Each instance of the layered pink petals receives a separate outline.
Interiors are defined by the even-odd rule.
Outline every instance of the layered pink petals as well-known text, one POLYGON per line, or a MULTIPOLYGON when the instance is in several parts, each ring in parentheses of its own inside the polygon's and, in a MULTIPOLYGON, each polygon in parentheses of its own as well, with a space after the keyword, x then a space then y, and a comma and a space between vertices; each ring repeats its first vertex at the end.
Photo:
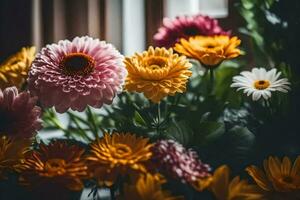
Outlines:
POLYGON ((219 25, 217 20, 207 16, 199 15, 193 16, 179 16, 172 20, 168 18, 164 18, 162 27, 159 28, 157 33, 154 35, 154 39, 156 46, 169 48, 175 46, 175 43, 179 42, 180 38, 184 38, 186 39, 192 36, 201 35, 207 36, 216 35, 229 35, 231 31, 224 31, 219 25))
POLYGON ((99 108, 104 104, 110 104, 115 96, 122 88, 127 72, 123 63, 123 57, 112 45, 102 41, 85 36, 86 37, 75 37, 72 41, 66 40, 62 40, 55 44, 48 45, 37 55, 35 60, 33 61, 28 81, 29 83, 29 90, 38 97, 43 107, 50 107, 54 106, 57 111, 62 113, 71 108, 72 110, 83 111, 88 105, 94 107, 99 108), (80 53, 88 56, 92 58, 94 62, 93 70, 87 74, 76 74, 70 75, 65 73, 61 63, 64 58, 73 53, 80 53))
POLYGON ((3 92, 0 88, 0 133, 13 137, 24 137, 28 138, 32 136, 41 128, 41 123, 40 118, 41 110, 36 104, 37 98, 30 96, 29 92, 25 92, 19 93, 16 87, 8 87, 3 92))
POLYGON ((162 169, 164 173, 174 178, 179 180, 184 183, 192 183, 200 179, 206 178, 206 177, 210 176, 210 169, 209 165, 202 163, 199 159, 197 153, 191 150, 187 150, 180 144, 172 140, 159 140, 154 146, 152 150, 153 152, 153 159, 156 164, 158 168, 162 169))

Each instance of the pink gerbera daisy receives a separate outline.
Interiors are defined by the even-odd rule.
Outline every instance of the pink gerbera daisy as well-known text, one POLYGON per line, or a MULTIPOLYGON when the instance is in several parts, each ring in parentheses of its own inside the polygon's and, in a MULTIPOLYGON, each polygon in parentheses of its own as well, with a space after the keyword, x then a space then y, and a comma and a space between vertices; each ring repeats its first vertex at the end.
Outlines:
POLYGON ((99 108, 104 104, 110 104, 115 96, 122 88, 127 72, 123 63, 123 57, 112 45, 100 40, 86 36, 84 37, 75 37, 72 41, 66 40, 62 40, 55 44, 48 45, 41 50, 37 55, 35 60, 33 61, 28 80, 29 84, 29 90, 38 97, 43 107, 50 107, 54 106, 57 112, 63 113, 70 108, 73 110, 82 111, 88 106, 99 108))
POLYGON ((159 28, 157 33, 154 36, 154 41, 157 46, 169 48, 175 46, 175 43, 179 42, 180 37, 186 39, 192 36, 199 35, 209 36, 212 35, 229 35, 231 31, 224 31, 219 25, 217 20, 207 16, 199 15, 194 16, 178 16, 173 20, 168 18, 164 18, 162 27, 159 28))
POLYGON ((8 136, 15 137, 19 136, 28 138, 32 136, 38 130, 41 128, 41 123, 40 119, 41 109, 36 105, 37 98, 30 96, 29 92, 25 92, 19 93, 16 87, 10 87, 3 90, 3 92, 0 88, 0 134, 4 134, 8 136))
POLYGON ((196 152, 190 149, 186 149, 180 144, 172 140, 161 140, 156 142, 152 149, 153 153, 153 158, 154 162, 158 167, 160 169, 166 174, 174 178, 179 180, 184 183, 192 183, 200 179, 204 179, 210 176, 210 169, 209 165, 205 164, 200 161, 196 152))

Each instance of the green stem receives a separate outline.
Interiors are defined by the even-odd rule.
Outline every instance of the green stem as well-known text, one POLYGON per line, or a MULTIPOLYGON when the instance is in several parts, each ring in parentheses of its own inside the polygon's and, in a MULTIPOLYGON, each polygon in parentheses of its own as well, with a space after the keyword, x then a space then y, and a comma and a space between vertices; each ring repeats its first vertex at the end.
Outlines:
POLYGON ((91 131, 96 139, 97 137, 98 139, 98 129, 95 118, 94 119, 94 115, 90 107, 88 105, 87 109, 87 113, 90 123, 91 121, 91 125, 90 127, 91 131))
POLYGON ((158 119, 158 124, 160 124, 161 114, 160 101, 157 105, 157 109, 158 119))
POLYGON ((94 141, 86 134, 86 131, 82 129, 78 121, 74 116, 70 115, 68 116, 70 116, 70 120, 75 124, 77 131, 81 132, 80 133, 80 136, 86 140, 88 142, 94 141))
POLYGON ((52 109, 46 109, 45 111, 44 109, 44 114, 43 121, 45 125, 45 127, 49 126, 53 126, 59 130, 63 131, 65 136, 68 137, 70 136, 70 133, 68 129, 64 128, 64 126, 62 125, 57 117, 57 116, 54 110, 52 109))
MULTIPOLYGON (((51 122, 53 126, 57 128, 57 129, 62 131, 63 132, 65 137, 70 138, 70 131, 68 129, 64 128, 62 124, 61 124, 56 116, 56 115, 53 117, 49 118, 50 124, 51 122)), ((47 120, 45 120, 43 121, 47 123, 47 120)))
POLYGON ((266 107, 268 110, 271 116, 273 116, 274 112, 274 110, 270 99, 266 100, 264 100, 265 102, 266 107))
POLYGON ((54 125, 58 128, 64 131, 66 130, 62 125, 57 118, 52 118, 51 120, 54 125))
POLYGON ((211 68, 209 69, 210 79, 209 93, 212 94, 213 94, 214 86, 214 70, 215 69, 211 68))
MULTIPOLYGON (((175 106, 177 106, 181 99, 182 95, 181 92, 179 95, 178 93, 173 104, 175 106)), ((167 104, 166 103, 166 105, 167 105, 167 104)))
POLYGON ((157 105, 157 117, 158 121, 157 119, 157 125, 156 130, 158 135, 160 135, 160 131, 159 128, 160 130, 161 116, 161 107, 160 109, 161 106, 160 101, 157 105))

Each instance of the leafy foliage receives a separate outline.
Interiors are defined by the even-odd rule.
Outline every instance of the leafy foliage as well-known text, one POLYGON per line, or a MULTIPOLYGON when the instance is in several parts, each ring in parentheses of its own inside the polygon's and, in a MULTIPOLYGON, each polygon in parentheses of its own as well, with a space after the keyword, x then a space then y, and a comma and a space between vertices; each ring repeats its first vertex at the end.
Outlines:
POLYGON ((297 52, 299 48, 300 42, 299 36, 300 32, 299 26, 300 22, 300 2, 296 0, 287 1, 281 0, 241 0, 237 3, 237 7, 245 21, 245 26, 240 28, 240 31, 250 37, 254 45, 253 49, 255 61, 258 66, 269 66, 278 68, 285 77, 289 78, 292 84, 292 91, 289 97, 273 95, 270 103, 272 108, 268 110, 263 106, 256 106, 251 105, 251 113, 256 116, 258 124, 252 124, 251 128, 254 132, 256 136, 256 162, 260 162, 264 158, 269 155, 277 155, 281 156, 286 155, 294 156, 300 153, 298 144, 297 146, 294 141, 298 141, 300 136, 294 133, 299 129, 297 119, 299 114, 296 110, 300 109, 300 92, 299 88, 300 74, 300 60, 297 52))

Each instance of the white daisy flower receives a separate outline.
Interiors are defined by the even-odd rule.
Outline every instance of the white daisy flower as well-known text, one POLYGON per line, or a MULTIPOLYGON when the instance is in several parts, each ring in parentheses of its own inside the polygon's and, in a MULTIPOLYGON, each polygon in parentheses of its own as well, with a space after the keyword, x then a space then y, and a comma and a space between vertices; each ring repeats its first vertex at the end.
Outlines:
POLYGON ((252 99, 255 101, 259 100, 262 97, 266 100, 270 98, 271 96, 271 92, 279 91, 282 92, 287 93, 290 89, 289 84, 290 86, 290 82, 285 78, 279 79, 281 72, 277 72, 275 68, 268 71, 267 72, 265 68, 253 68, 251 72, 249 71, 243 71, 240 75, 233 77, 233 82, 230 87, 238 87, 237 91, 241 90, 249 96, 252 94, 252 99))

